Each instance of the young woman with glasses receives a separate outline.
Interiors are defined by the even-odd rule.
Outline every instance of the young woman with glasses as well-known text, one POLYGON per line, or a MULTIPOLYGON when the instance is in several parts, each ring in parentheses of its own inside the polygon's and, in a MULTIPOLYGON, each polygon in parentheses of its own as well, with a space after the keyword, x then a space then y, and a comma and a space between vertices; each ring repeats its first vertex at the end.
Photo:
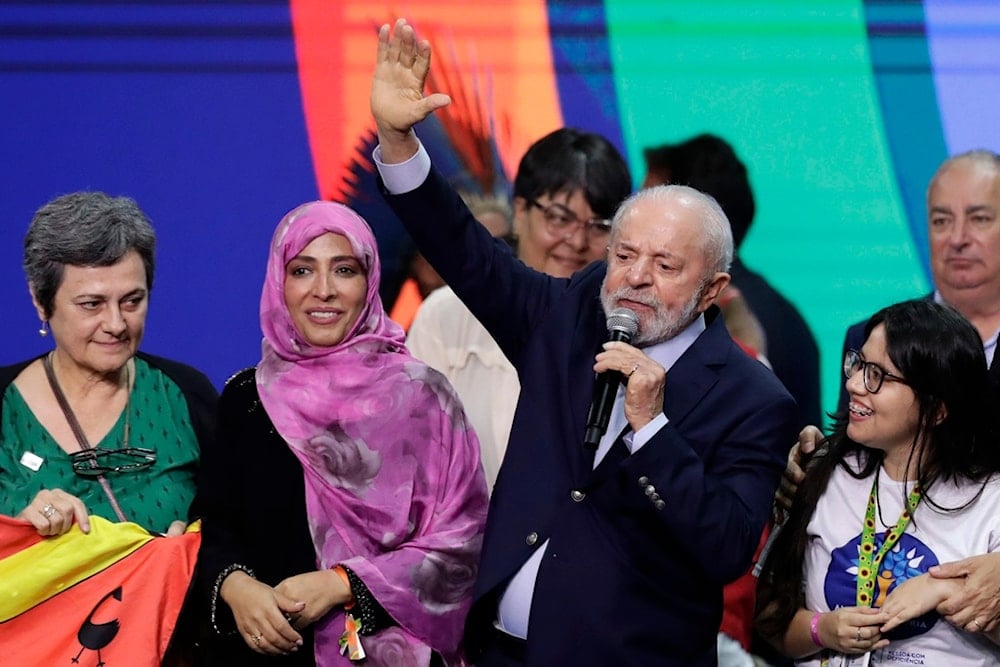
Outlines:
POLYGON ((974 328, 954 310, 924 299, 894 305, 876 313, 868 323, 863 347, 846 353, 844 364, 849 403, 799 486, 789 516, 770 548, 758 585, 757 630, 784 654, 805 665, 947 664, 956 666, 1000 664, 997 633, 974 634, 944 621, 934 610, 960 581, 933 578, 927 572, 931 566, 977 554, 1000 551, 1000 448, 993 399, 980 338, 974 328))

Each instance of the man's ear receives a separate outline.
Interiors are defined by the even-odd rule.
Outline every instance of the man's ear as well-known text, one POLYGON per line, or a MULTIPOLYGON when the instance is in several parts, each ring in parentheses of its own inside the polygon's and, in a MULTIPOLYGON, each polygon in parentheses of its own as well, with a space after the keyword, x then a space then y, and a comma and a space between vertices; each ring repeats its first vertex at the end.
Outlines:
POLYGON ((716 272, 711 278, 704 288, 697 307, 699 313, 704 312, 716 299, 723 290, 730 284, 731 280, 730 274, 723 272, 716 272))

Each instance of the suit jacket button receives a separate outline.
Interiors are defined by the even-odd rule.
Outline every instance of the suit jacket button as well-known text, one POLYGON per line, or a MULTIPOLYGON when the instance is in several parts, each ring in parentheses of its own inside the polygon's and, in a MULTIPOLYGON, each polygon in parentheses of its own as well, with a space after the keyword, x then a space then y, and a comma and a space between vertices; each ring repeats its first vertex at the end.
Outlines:
POLYGON ((656 491, 655 487, 654 486, 650 484, 645 487, 644 492, 647 496, 652 496, 656 491))
POLYGON ((638 480, 638 484, 641 486, 646 486, 649 482, 649 478, 646 476, 641 476, 638 480))
POLYGON ((659 501, 661 497, 660 497, 658 493, 654 493, 649 496, 650 500, 654 502, 659 501))
POLYGON ((659 510, 663 510, 665 508, 666 504, 663 500, 656 500, 654 504, 655 509, 659 510))
POLYGON ((572 490, 570 496, 573 501, 578 503, 585 499, 586 494, 579 490, 572 490))
POLYGON ((527 535, 526 540, 527 545, 532 546, 537 542, 538 536, 537 532, 532 532, 527 535))

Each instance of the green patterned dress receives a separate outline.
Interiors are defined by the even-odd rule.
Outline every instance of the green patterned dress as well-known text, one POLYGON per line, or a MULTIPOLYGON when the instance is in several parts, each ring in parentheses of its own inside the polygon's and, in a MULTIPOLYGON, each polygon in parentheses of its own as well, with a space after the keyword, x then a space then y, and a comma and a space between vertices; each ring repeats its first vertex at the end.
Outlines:
MULTIPOLYGON (((136 357, 134 385, 128 409, 130 425, 130 447, 148 448, 156 451, 156 462, 150 467, 139 471, 110 473, 106 477, 127 519, 153 532, 165 532, 173 520, 186 520, 195 491, 195 479, 199 458, 199 448, 186 401, 179 387, 164 374, 136 357)), ((70 456, 63 451, 34 416, 13 382, 4 393, 0 423, 0 514, 17 515, 41 489, 61 489, 80 498, 90 513, 114 521, 117 517, 98 479, 79 475, 72 470, 70 456)), ((123 446, 126 416, 124 412, 111 430, 99 443, 90 443, 99 449, 116 449, 123 446)))

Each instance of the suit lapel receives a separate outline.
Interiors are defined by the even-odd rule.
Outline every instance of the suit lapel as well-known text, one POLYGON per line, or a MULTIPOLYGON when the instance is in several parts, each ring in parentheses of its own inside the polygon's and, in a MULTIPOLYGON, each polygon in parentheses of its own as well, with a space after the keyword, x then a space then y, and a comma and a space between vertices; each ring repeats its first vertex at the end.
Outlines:
POLYGON ((568 456, 573 474, 573 479, 580 483, 587 478, 592 471, 593 461, 593 452, 586 449, 583 443, 584 427, 592 398, 595 376, 593 370, 594 358, 607 335, 606 323, 602 321, 603 311, 599 307, 591 318, 582 318, 573 333, 575 344, 568 345, 569 349, 567 378, 569 382, 568 390, 571 402, 570 419, 566 432, 574 434, 572 441, 568 442, 569 449, 568 456))
MULTIPOLYGON (((586 484, 586 488, 591 488, 598 485, 614 473, 620 464, 627 459, 630 454, 628 447, 624 441, 624 437, 631 431, 631 427, 627 425, 619 432, 611 447, 597 466, 591 472, 586 484)), ((591 465, 593 465, 593 459, 591 459, 591 465)))
POLYGON ((707 328, 668 371, 666 378, 664 405, 664 413, 672 423, 679 424, 689 412, 695 408, 717 381, 718 369, 725 365, 725 358, 733 347, 717 308, 713 306, 706 313, 707 328))

